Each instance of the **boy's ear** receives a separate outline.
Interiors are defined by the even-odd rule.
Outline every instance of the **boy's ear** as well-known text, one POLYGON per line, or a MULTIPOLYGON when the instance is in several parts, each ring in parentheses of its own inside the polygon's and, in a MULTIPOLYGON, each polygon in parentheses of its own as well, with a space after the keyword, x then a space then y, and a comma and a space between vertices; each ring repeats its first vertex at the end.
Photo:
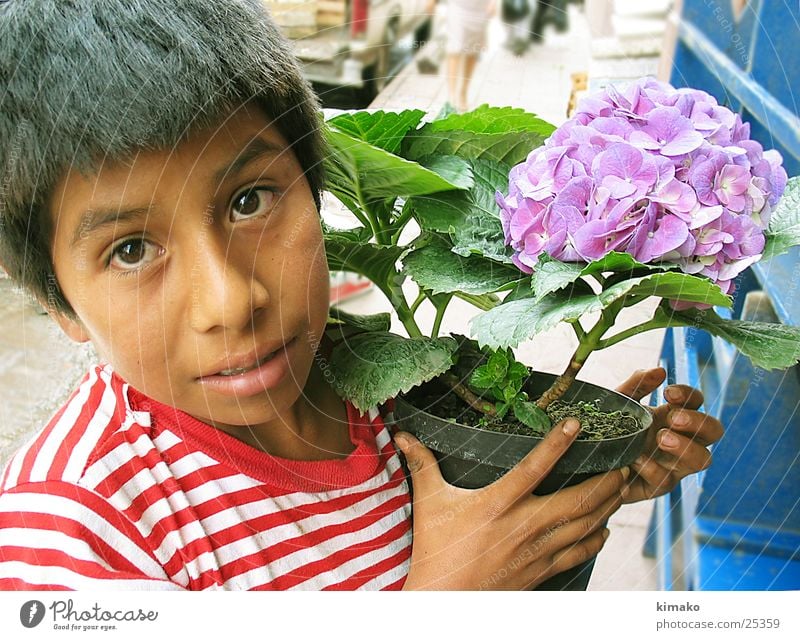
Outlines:
POLYGON ((70 317, 63 313, 52 309, 48 309, 48 313, 59 325, 66 335, 74 341, 79 343, 83 343, 89 341, 90 337, 85 327, 78 317, 70 317))

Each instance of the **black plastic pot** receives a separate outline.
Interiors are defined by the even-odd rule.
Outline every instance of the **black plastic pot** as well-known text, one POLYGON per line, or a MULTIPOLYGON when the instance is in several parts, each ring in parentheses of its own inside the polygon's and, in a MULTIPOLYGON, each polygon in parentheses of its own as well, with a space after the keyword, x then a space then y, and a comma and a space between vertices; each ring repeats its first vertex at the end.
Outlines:
MULTIPOLYGON (((429 413, 426 406, 418 406, 420 398, 452 392, 435 379, 395 398, 394 418, 397 428, 412 433, 435 453, 444 479, 453 485, 465 488, 479 488, 492 483, 515 465, 541 441, 539 437, 498 433, 452 422, 429 413)), ((642 428, 634 434, 600 441, 575 441, 547 477, 533 493, 539 495, 549 494, 561 488, 576 484, 594 475, 630 464, 643 452, 652 420, 650 412, 639 403, 621 394, 579 380, 573 384, 563 398, 565 402, 592 401, 603 411, 624 410, 639 419, 642 428)), ((551 578, 538 586, 538 590, 586 590, 594 563, 593 559, 551 578)), ((555 375, 534 372, 525 388, 531 398, 539 397, 554 381, 555 375)))

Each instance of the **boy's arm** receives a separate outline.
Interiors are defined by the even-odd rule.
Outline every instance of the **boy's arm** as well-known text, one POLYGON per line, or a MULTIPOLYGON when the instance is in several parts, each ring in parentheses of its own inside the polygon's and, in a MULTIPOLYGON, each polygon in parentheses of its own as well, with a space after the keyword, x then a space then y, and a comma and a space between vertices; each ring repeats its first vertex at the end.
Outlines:
POLYGON ((124 515, 109 505, 103 497, 82 487, 58 481, 47 481, 20 485, 0 494, 0 590, 85 590, 89 589, 152 590, 185 590, 182 586, 171 581, 160 564, 153 556, 139 531, 124 515))

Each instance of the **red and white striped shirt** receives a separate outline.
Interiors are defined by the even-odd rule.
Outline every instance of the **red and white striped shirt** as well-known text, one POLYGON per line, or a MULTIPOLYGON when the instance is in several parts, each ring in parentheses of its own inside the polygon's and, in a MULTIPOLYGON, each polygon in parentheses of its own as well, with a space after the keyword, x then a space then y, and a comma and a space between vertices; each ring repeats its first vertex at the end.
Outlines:
POLYGON ((356 449, 345 459, 300 462, 270 456, 178 410, 152 400, 129 386, 107 365, 92 368, 73 395, 37 436, 12 457, 0 477, 0 589, 307 589, 372 590, 401 588, 408 572, 411 548, 411 503, 405 475, 383 419, 394 409, 392 400, 362 415, 347 401, 350 435, 356 449))

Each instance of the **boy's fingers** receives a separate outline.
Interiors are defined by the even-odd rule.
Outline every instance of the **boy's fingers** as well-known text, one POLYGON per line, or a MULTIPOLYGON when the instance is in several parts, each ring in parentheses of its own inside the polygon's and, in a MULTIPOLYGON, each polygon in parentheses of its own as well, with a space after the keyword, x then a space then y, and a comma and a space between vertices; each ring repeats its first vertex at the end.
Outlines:
POLYGON ((689 409, 697 409, 704 403, 704 398, 702 392, 688 385, 675 384, 667 387, 665 391, 665 399, 670 404, 689 409))
POLYGON ((432 487, 438 487, 444 483, 437 461, 433 453, 411 434, 402 431, 395 434, 394 441, 405 457, 407 466, 410 471, 415 499, 431 492, 432 487))
POLYGON ((610 498, 621 495, 631 471, 629 467, 625 467, 597 475, 576 485, 564 488, 552 495, 556 499, 562 499, 568 501, 568 509, 563 511, 562 515, 572 520, 582 517, 595 511, 610 498))
POLYGON ((494 503, 502 509, 510 506, 521 498, 529 495, 549 473, 560 458, 566 451, 575 439, 580 429, 580 425, 577 420, 569 418, 554 426, 543 441, 539 444, 508 472, 485 489, 488 493, 493 494, 494 503))
POLYGON ((594 557, 600 552, 604 545, 607 537, 607 528, 603 527, 582 540, 576 543, 567 546, 553 555, 551 564, 547 573, 548 577, 562 572, 572 568, 594 557))
POLYGON ((666 377, 666 371, 662 368, 658 367, 653 369, 636 371, 627 380, 617 387, 616 391, 636 400, 640 400, 655 390, 662 384, 666 377))
POLYGON ((724 429, 720 421, 712 416, 696 411, 684 409, 671 409, 666 417, 666 422, 671 429, 689 437, 704 446, 710 445, 720 440, 724 433, 724 429))

